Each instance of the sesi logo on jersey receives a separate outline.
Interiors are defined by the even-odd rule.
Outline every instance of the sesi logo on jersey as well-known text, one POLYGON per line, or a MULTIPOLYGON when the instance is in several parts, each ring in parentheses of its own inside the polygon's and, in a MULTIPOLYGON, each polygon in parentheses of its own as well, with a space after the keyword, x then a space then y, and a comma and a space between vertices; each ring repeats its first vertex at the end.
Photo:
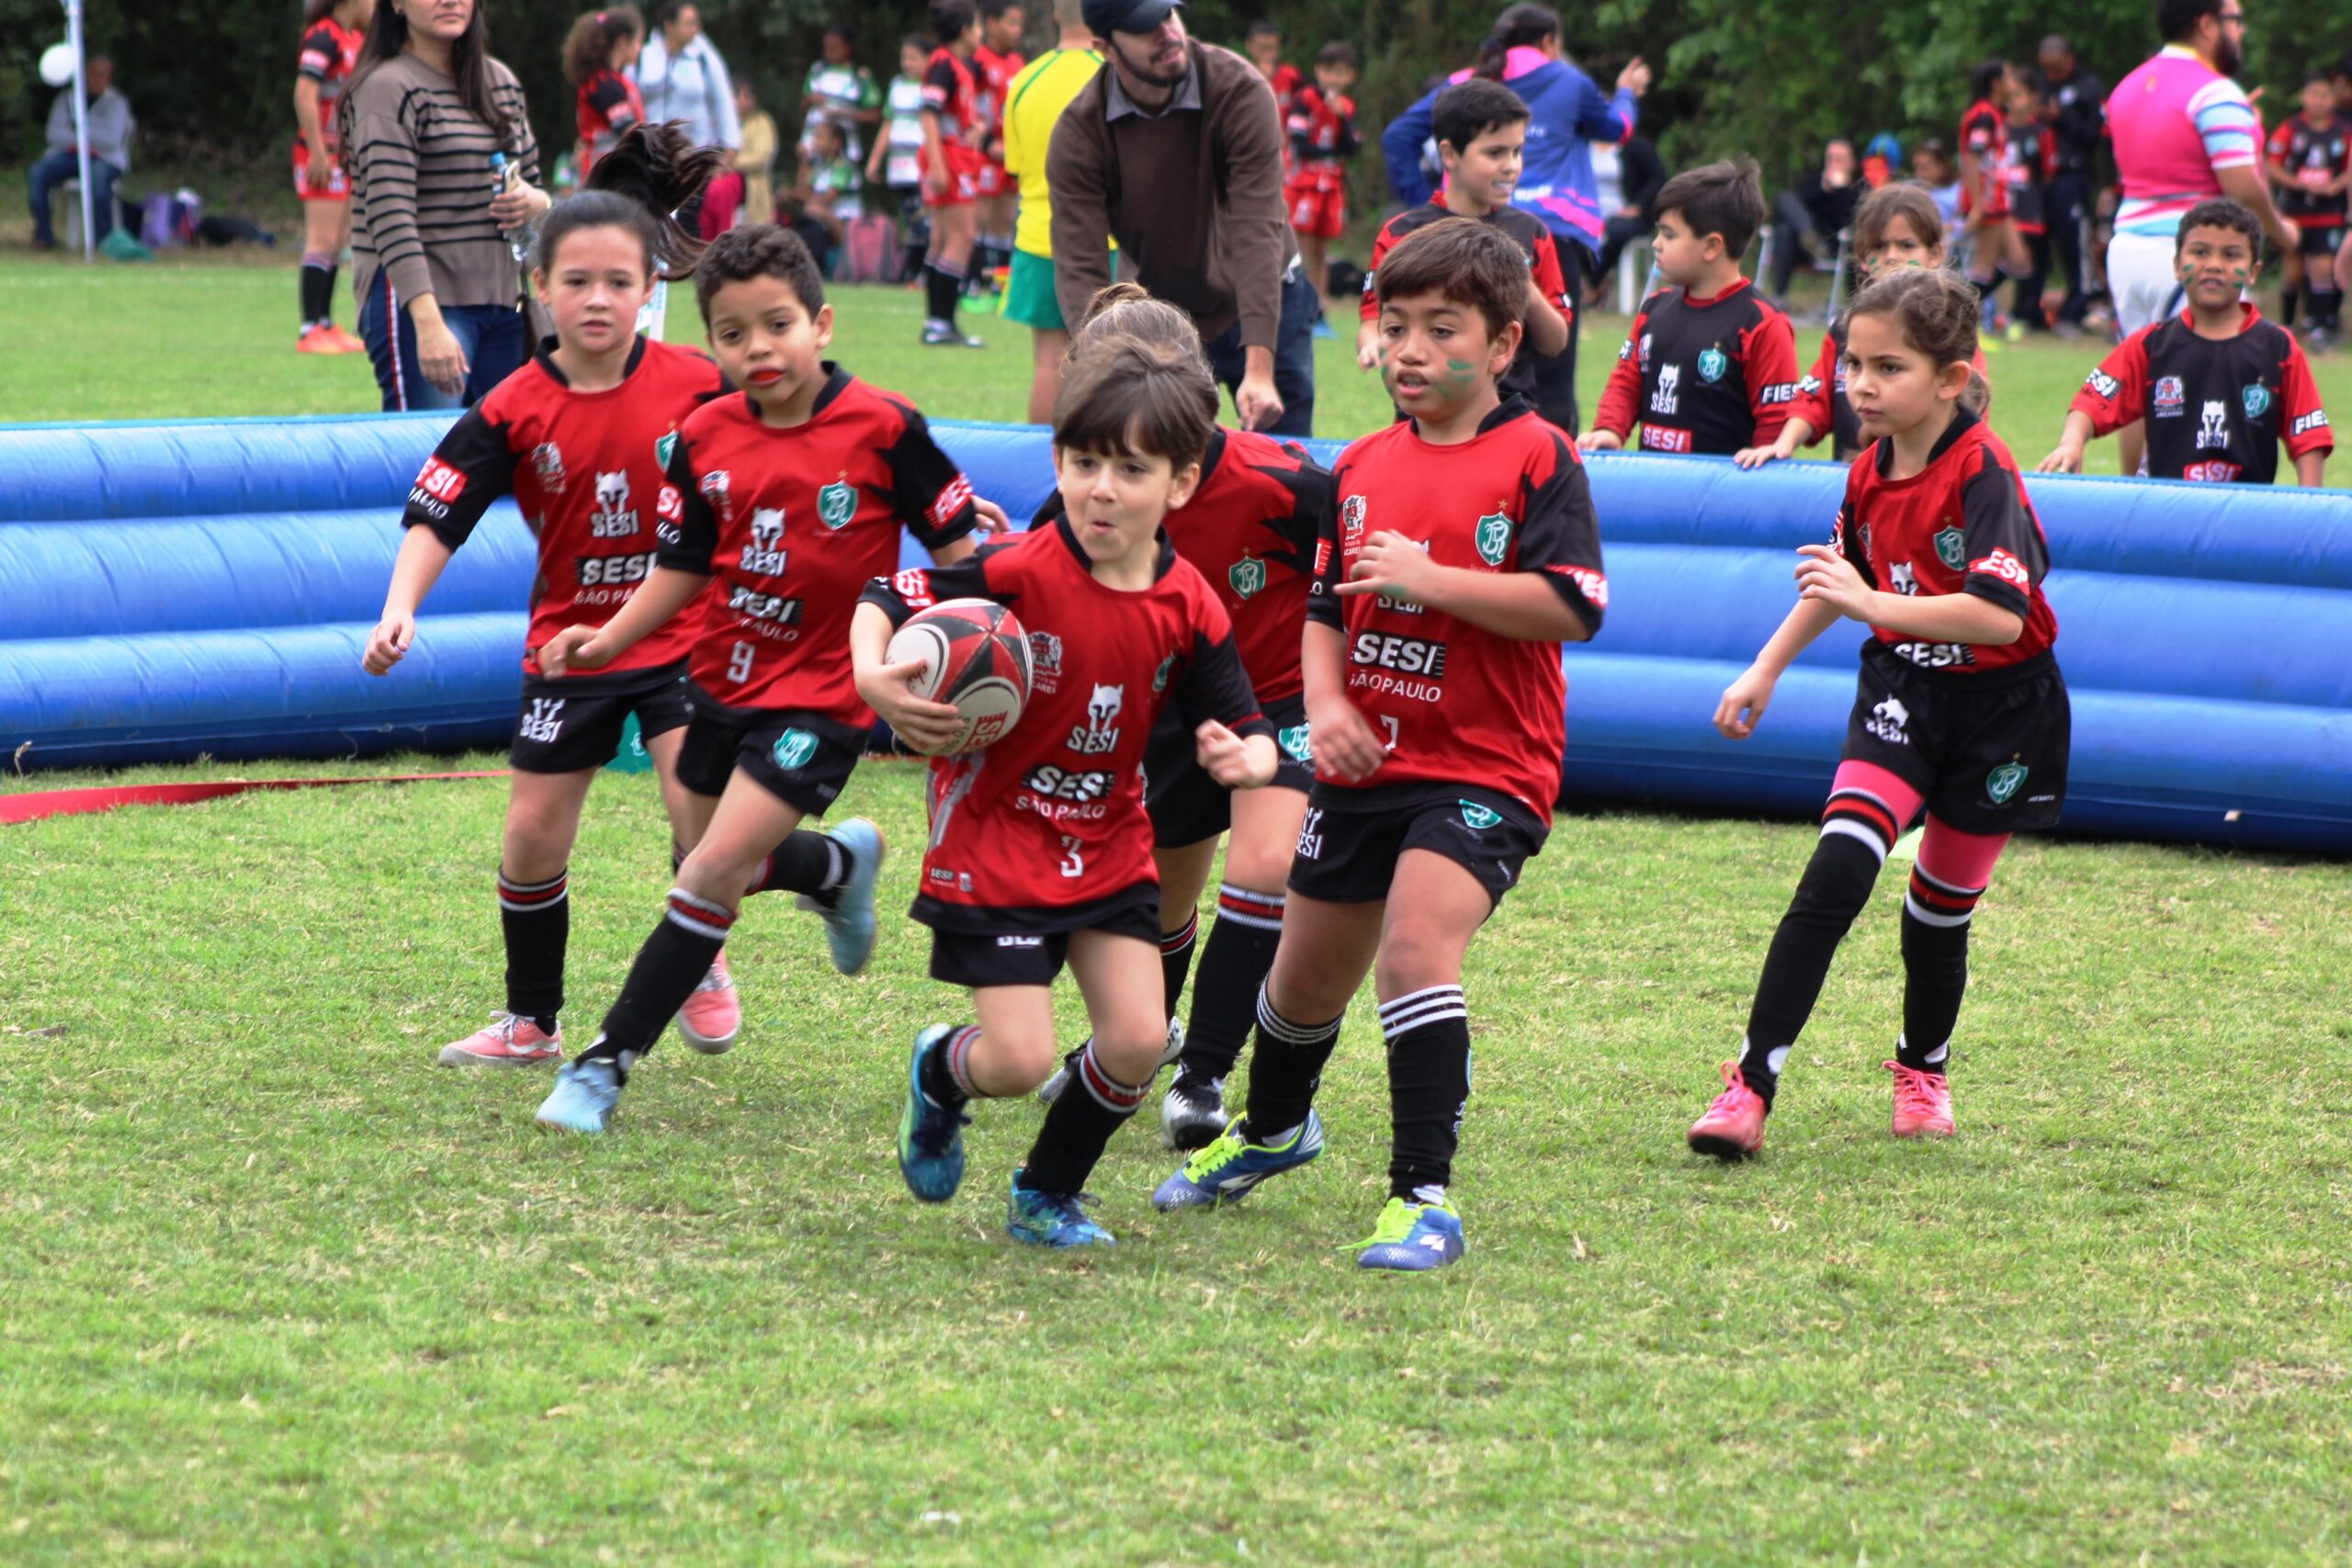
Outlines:
POLYGON ((2022 591, 2030 592, 2031 581, 2029 570, 2016 556, 2005 549, 1996 548, 1988 555, 1970 563, 1968 569, 1971 573, 1983 572, 2009 582, 2022 591))
POLYGON ((652 568, 655 557, 650 551, 638 554, 604 557, 581 557, 578 561, 578 577, 581 587, 610 586, 637 583, 644 580, 652 568))
POLYGON ((747 573, 771 576, 781 575, 785 572, 789 552, 782 548, 786 513, 784 508, 760 508, 753 511, 750 525, 751 539, 741 551, 739 569, 747 573))
POLYGON ((416 488, 431 498, 445 503, 453 502, 463 493, 468 482, 463 472, 436 457, 428 458, 416 481, 416 488))
POLYGON ((1566 576, 1576 584, 1586 601, 1597 610, 1605 612, 1609 604, 1609 587, 1605 575, 1584 567, 1565 565, 1550 565, 1542 570, 1566 576))
POLYGON ((1086 725, 1073 727, 1069 737, 1069 747, 1083 755, 1101 755, 1114 750, 1119 739, 1118 718, 1124 702, 1124 684, 1093 685, 1086 725))
POLYGON ((2087 375, 2085 385, 2102 398, 2112 399, 2120 391, 2120 383, 2113 377, 2099 369, 2095 368, 2087 375))
POLYGON ((959 471, 940 492, 925 514, 933 528, 942 529, 965 506, 974 501, 974 493, 967 477, 959 471))
POLYGON ((1351 663, 1443 679, 1446 660, 1446 644, 1391 634, 1360 632, 1351 649, 1351 663))
POLYGON ((756 620, 785 626, 797 626, 802 618, 803 605, 801 600, 763 593, 741 584, 733 584, 730 588, 726 608, 730 612, 756 620))

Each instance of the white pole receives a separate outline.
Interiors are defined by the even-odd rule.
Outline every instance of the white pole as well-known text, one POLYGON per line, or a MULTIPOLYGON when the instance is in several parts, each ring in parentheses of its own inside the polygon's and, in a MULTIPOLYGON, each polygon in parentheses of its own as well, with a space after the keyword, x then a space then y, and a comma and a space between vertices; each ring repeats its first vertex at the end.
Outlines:
POLYGON ((91 158, 88 136, 82 0, 63 0, 74 62, 73 107, 76 131, 83 246, 85 263, 95 259, 91 158))

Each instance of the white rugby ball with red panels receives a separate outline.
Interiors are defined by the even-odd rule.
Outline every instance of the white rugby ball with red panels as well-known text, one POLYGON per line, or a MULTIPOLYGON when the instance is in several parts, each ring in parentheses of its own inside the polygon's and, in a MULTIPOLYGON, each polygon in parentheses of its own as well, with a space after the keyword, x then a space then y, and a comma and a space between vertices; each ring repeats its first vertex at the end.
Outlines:
POLYGON ((1028 637, 1018 618, 1003 605, 981 598, 946 600, 914 614, 894 632, 886 655, 891 664, 920 660, 923 668, 911 678, 910 687, 915 696, 953 705, 963 716, 963 728, 954 743, 929 754, 954 756, 979 750, 1007 733, 1019 719, 1030 696, 1033 667, 1028 637))

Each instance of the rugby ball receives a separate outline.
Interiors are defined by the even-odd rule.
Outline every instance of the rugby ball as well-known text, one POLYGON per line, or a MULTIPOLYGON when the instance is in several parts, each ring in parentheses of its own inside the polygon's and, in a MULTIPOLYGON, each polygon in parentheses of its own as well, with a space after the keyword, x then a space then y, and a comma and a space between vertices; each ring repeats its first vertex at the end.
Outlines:
POLYGON ((1019 620, 1005 607, 988 599, 966 598, 944 601, 917 613, 898 628, 888 646, 887 658, 891 664, 920 660, 923 668, 909 682, 914 695, 956 705, 965 722, 956 740, 932 754, 954 756, 979 750, 1002 737, 1018 722, 1031 693, 1032 656, 1027 636, 1019 620))

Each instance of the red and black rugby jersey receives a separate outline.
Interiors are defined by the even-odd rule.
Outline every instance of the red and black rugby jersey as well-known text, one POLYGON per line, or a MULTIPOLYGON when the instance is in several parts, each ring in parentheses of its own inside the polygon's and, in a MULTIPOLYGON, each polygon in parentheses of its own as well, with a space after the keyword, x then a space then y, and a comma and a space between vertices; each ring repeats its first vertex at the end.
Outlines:
POLYGON ((1293 160, 1290 180, 1309 183, 1320 189, 1339 189, 1344 185, 1345 161, 1362 145, 1354 125, 1355 105, 1345 94, 1327 97, 1317 85, 1301 87, 1289 101, 1284 126, 1293 160))
MULTIPOLYGON (((427 525, 453 550, 461 547, 493 500, 511 493, 538 541, 539 569, 534 587, 526 649, 536 650, 565 626, 603 626, 630 598, 652 569, 660 527, 679 516, 679 499, 664 482, 664 460, 683 422, 725 388, 718 367, 696 351, 640 339, 631 351, 623 382, 607 391, 583 392, 571 389, 551 357, 552 343, 454 423, 424 467, 405 503, 404 526, 427 525)), ((684 657, 691 638, 691 612, 648 637, 606 668, 616 670, 652 669, 684 657)))
POLYGON ((978 82, 971 66, 944 46, 933 53, 922 83, 922 107, 939 116, 941 139, 949 144, 976 147, 984 130, 979 112, 978 82))
POLYGON ((2278 189, 2278 210, 2306 229, 2336 229, 2345 225, 2348 194, 2342 189, 2327 195, 2317 188, 2337 180, 2352 164, 2352 124, 2338 115, 2324 127, 2312 128, 2299 113, 2275 128, 2267 141, 2267 159, 2290 183, 2278 189))
MULTIPOLYGON (((1962 113, 1959 126, 1958 145, 1963 152, 1975 157, 1988 216, 1998 218, 2007 214, 2007 188, 2001 174, 2006 156, 2008 129, 2002 112, 1987 100, 1980 99, 1971 104, 1962 113)), ((1963 181, 1959 209, 1963 216, 1973 211, 1976 197, 1963 181)))
POLYGON ((699 608, 678 617, 690 627, 692 680, 703 694, 726 709, 808 710, 852 726, 871 725, 874 716, 855 692, 847 630, 864 584, 899 566, 901 526, 927 548, 937 549, 970 533, 978 518, 970 485, 911 405, 826 362, 828 378, 806 423, 788 428, 769 427, 747 395, 712 401, 684 424, 669 466, 670 483, 684 498, 681 521, 660 546, 659 565, 715 578, 699 608))
POLYGON ((1008 106, 1011 84, 1025 65, 1024 56, 1016 51, 997 52, 983 45, 975 49, 972 69, 976 84, 975 116, 984 133, 986 150, 992 160, 1001 162, 1004 115, 1008 106))
POLYGON ((577 96, 577 130, 582 147, 581 177, 584 179, 596 161, 611 151, 623 132, 644 120, 645 108, 638 84, 610 68, 599 70, 581 85, 577 96))
POLYGON ((1912 596, 1963 592, 1982 597, 2020 616, 2026 624, 2017 641, 1998 646, 1921 641, 1910 634, 1872 626, 1873 636, 1892 652, 1924 669, 1963 674, 2018 665, 2050 650, 2057 627, 2041 586, 2050 566, 2045 538, 2008 448, 1979 419, 1962 409, 1937 445, 1925 468, 1907 479, 1889 478, 1894 445, 1879 440, 1852 464, 1831 543, 1875 589, 1912 596))
MULTIPOLYGON (((1421 439, 1415 421, 1401 422, 1351 444, 1334 468, 1335 510, 1317 555, 1306 615, 1343 634, 1347 694, 1387 746, 1387 760, 1358 787, 1473 781, 1510 794, 1543 818, 1558 795, 1563 756, 1565 688, 1558 645, 1503 637, 1431 608, 1370 594, 1339 594, 1367 539, 1380 532, 1396 532, 1423 547, 1441 565, 1477 571, 1540 573, 1590 628, 1598 629, 1609 601, 1598 529, 1585 474, 1572 440, 1520 401, 1496 409, 1470 442, 1437 446, 1421 439)), ((1318 775, 1318 787, 1350 787, 1332 776, 1318 775)))
POLYGON ((1144 591, 1119 591, 1099 581, 1066 518, 1058 518, 947 568, 902 571, 870 584, 864 596, 899 622, 934 603, 965 596, 991 599, 1012 609, 1027 633, 1035 663, 1031 699, 1018 724, 982 752, 933 763, 932 832, 915 906, 918 919, 949 930, 1076 930, 1107 900, 1157 880, 1141 770, 1148 737, 1162 708, 1172 702, 1189 728, 1215 718, 1241 735, 1272 734, 1244 671, 1227 615, 1206 580, 1161 536, 1154 581, 1144 591))
POLYGON ((330 15, 304 32, 299 51, 298 76, 318 83, 318 107, 323 140, 331 152, 339 145, 337 108, 345 88, 356 65, 365 37, 365 28, 345 28, 330 15))
POLYGON ((2291 333, 2262 319, 2251 303, 2241 305, 2243 325, 2236 336, 2220 341, 2198 335, 2188 313, 2143 328, 2122 343, 2091 373, 2069 407, 2090 417, 2097 434, 2107 434, 2145 418, 2149 473, 2154 477, 2213 482, 2272 483, 2282 439, 2290 458, 2333 449, 2332 432, 2302 349, 2291 333))
MULTIPOLYGON (((1518 208, 1505 206, 1481 219, 1516 242, 1529 259, 1534 285, 1544 299, 1573 323, 1577 306, 1566 281, 1555 240, 1543 220, 1518 208)), ((1363 321, 1376 321, 1379 310, 1376 290, 1377 269, 1389 252, 1409 233, 1455 214, 1438 201, 1430 201, 1389 218, 1375 237, 1361 295, 1360 316, 1363 321)), ((1535 394, 1536 355, 1523 344, 1498 385, 1506 400, 1515 394, 1532 400, 1535 394)))
POLYGON ((1725 455, 1776 439, 1786 420, 1798 379, 1792 327, 1784 314, 1763 299, 1744 276, 1719 295, 1701 300, 1671 288, 1650 297, 1638 312, 1602 395, 1594 426, 1627 439, 1638 421, 1642 449, 1725 455))

